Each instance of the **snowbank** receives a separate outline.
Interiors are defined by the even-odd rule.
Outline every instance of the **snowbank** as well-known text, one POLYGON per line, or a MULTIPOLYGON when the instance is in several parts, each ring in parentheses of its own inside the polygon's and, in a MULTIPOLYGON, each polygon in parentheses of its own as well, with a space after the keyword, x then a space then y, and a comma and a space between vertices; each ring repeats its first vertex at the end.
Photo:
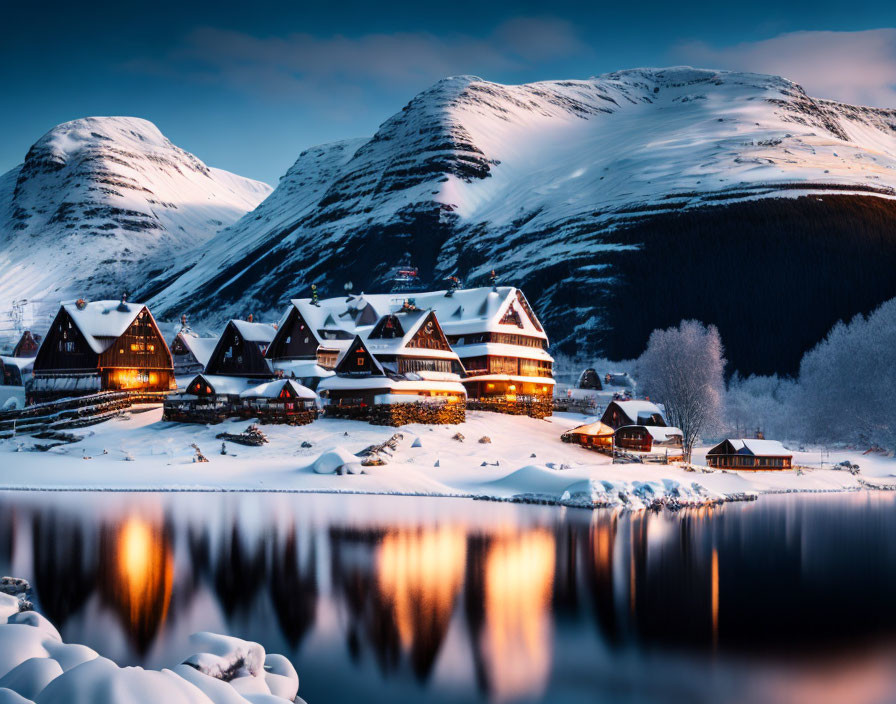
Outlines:
POLYGON ((122 667, 82 645, 63 643, 56 628, 41 615, 29 610, 31 606, 23 597, 0 593, 0 704, 160 704, 275 704, 295 701, 300 680, 290 662, 281 655, 267 655, 261 645, 222 635, 199 633, 191 637, 191 645, 197 652, 172 669, 148 670, 138 667, 122 667))

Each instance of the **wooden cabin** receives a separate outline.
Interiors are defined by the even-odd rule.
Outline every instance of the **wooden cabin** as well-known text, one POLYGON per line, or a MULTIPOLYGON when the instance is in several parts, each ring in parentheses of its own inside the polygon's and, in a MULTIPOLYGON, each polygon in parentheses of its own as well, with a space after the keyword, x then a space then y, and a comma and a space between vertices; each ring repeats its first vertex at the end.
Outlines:
POLYGON ((13 350, 11 356, 17 358, 35 358, 41 342, 41 336, 33 334, 30 330, 25 330, 13 350))
POLYGON ((617 429, 623 426, 636 425, 659 427, 666 427, 666 421, 659 407, 649 401, 643 400, 615 400, 609 403, 600 421, 613 428, 617 429))
POLYGON ((595 369, 591 368, 586 368, 581 374, 577 383, 577 388, 584 390, 602 390, 602 386, 600 378, 595 369))
POLYGON ((759 439, 727 439, 707 451, 707 464, 712 468, 752 471, 789 470, 792 466, 793 455, 778 441, 759 439))
POLYGON ((317 416, 317 396, 313 391, 289 379, 280 379, 255 386, 245 390, 240 394, 240 402, 239 415, 248 418, 257 418, 263 423, 272 423, 296 425, 304 425, 313 421, 317 416))
POLYGON ((122 390, 134 392, 150 392, 168 391, 175 387, 172 355, 151 313, 145 305, 125 301, 99 301, 89 302, 82 300, 62 304, 41 344, 34 362, 34 377, 29 395, 31 403, 105 391, 122 390))
POLYGON ((275 376, 271 366, 265 355, 274 338, 276 331, 273 325, 237 320, 230 320, 219 338, 206 366, 206 374, 218 376, 233 376, 256 380, 271 379, 275 376))
POLYGON ((283 340, 293 340, 293 349, 282 343, 270 352, 276 369, 291 355, 309 355, 316 338, 318 366, 332 369, 358 333, 363 337, 383 316, 405 307, 434 311, 450 346, 457 354, 465 369, 464 384, 469 398, 478 399, 491 410, 524 411, 531 408, 536 416, 550 415, 554 384, 552 373, 553 360, 547 351, 548 338, 523 293, 514 287, 484 287, 473 289, 458 289, 408 294, 362 294, 321 300, 297 299, 292 302, 296 313, 290 312, 283 322, 283 340))
POLYGON ((615 444, 617 448, 644 453, 669 453, 669 459, 681 459, 683 444, 683 434, 680 429, 666 426, 636 425, 626 425, 615 430, 615 444))
POLYGON ((182 330, 177 333, 170 346, 173 360, 175 375, 180 376, 192 375, 204 372, 214 350, 217 345, 219 338, 215 336, 202 337, 190 330, 182 330))
MULTIPOLYGON (((354 337, 355 318, 348 324, 338 324, 329 309, 325 310, 308 299, 293 299, 287 313, 281 320, 274 338, 268 348, 266 356, 275 373, 294 380, 315 391, 321 379, 332 376, 339 354, 350 344, 354 337)), ((366 319, 370 317, 370 312, 364 311, 358 314, 366 319)))
POLYGON ((246 378, 201 373, 197 375, 187 384, 184 393, 170 394, 164 403, 163 419, 168 421, 206 423, 218 423, 231 416, 238 415, 241 402, 241 394, 249 388, 246 378))
POLYGON ((611 452, 612 450, 615 430, 599 421, 576 427, 566 432, 561 435, 561 440, 570 443, 577 443, 586 448, 600 451, 611 452))
POLYGON ((33 377, 34 357, 18 357, 2 356, 0 359, 0 384, 7 386, 20 386, 24 387, 33 377))
POLYGON ((462 367, 456 354, 452 351, 433 311, 404 307, 398 311, 384 315, 369 331, 355 337, 351 344, 341 355, 335 369, 336 375, 321 381, 319 388, 328 415, 355 417, 368 417, 376 406, 389 407, 412 403, 450 405, 459 410, 441 414, 446 420, 431 420, 440 414, 397 409, 392 415, 410 418, 405 422, 458 422, 462 421, 466 392, 460 381, 462 367))

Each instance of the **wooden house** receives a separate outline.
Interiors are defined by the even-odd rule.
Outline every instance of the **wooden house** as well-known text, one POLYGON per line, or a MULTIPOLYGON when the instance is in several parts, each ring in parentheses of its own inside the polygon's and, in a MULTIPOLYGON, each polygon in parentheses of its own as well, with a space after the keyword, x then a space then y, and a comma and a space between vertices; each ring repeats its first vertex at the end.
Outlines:
POLYGON ((239 414, 244 417, 251 418, 257 417, 262 423, 274 423, 296 425, 302 425, 312 422, 317 416, 317 397, 315 392, 290 379, 281 379, 254 386, 241 392, 239 414))
POLYGON ((329 306, 325 308, 309 299, 293 299, 290 304, 290 308, 281 320, 274 338, 268 348, 266 355, 275 373, 295 380, 315 391, 321 379, 331 376, 339 355, 353 340, 358 316, 375 321, 377 316, 371 311, 363 311, 345 321, 336 322, 337 313, 329 306))
POLYGON ((217 345, 219 338, 215 336, 203 337, 188 329, 183 329, 177 333, 170 346, 173 359, 174 370, 176 376, 182 376, 193 375, 204 372, 214 350, 217 345))
POLYGON ((759 439, 727 439, 707 451, 707 464, 711 467, 725 469, 754 471, 775 470, 787 470, 792 468, 792 452, 788 451, 779 441, 759 439))
POLYGON ((561 440, 570 443, 577 443, 589 449, 609 452, 612 450, 615 430, 600 421, 576 427, 566 432, 561 435, 561 440))
POLYGON ((34 377, 29 397, 34 402, 112 390, 123 390, 135 392, 166 391, 174 388, 173 361, 168 347, 147 307, 139 303, 129 303, 123 299, 119 301, 70 302, 62 305, 41 344, 34 362, 34 377))
POLYGON ((643 400, 629 400, 625 401, 613 401, 609 403, 600 421, 613 428, 617 429, 623 426, 636 425, 662 427, 666 426, 666 421, 659 407, 649 401, 643 400))
MULTIPOLYGON (((513 287, 484 287, 472 289, 458 289, 408 294, 362 294, 313 302, 309 299, 298 299, 292 303, 302 316, 302 322, 317 340, 317 364, 331 368, 357 334, 363 335, 383 316, 405 306, 434 312, 450 346, 457 354, 465 370, 464 383, 468 398, 479 400, 481 407, 493 410, 508 410, 515 406, 523 408, 539 406, 536 415, 550 415, 554 384, 552 373, 553 360, 547 350, 548 338, 533 310, 521 291, 513 287)), ((292 321, 286 320, 283 325, 293 334, 292 321)), ((283 355, 279 350, 272 354, 283 355)))
POLYGON ((617 428, 615 432, 615 444, 617 448, 644 453, 669 453, 669 459, 681 459, 683 443, 683 434, 680 429, 668 426, 638 425, 628 425, 617 428))
POLYGON ((271 379, 275 376, 271 364, 265 356, 269 346, 274 338, 276 331, 273 325, 236 320, 230 320, 219 338, 206 366, 206 373, 215 376, 228 376, 241 377, 248 380, 256 380, 271 379))
POLYGON ((216 423, 238 414, 241 403, 241 394, 250 387, 246 379, 239 377, 201 373, 195 376, 186 386, 184 392, 168 396, 164 403, 163 420, 181 422, 216 423))
MULTIPOLYGON (((368 417, 375 406, 391 407, 409 403, 451 405, 461 410, 455 413, 442 413, 449 423, 462 421, 466 393, 460 378, 462 367, 456 353, 452 351, 433 311, 404 307, 398 311, 382 316, 370 330, 356 336, 341 354, 335 369, 335 376, 321 380, 319 389, 327 414, 354 417, 368 417)), ((405 422, 441 422, 433 419, 428 411, 413 412, 404 407, 394 413, 410 419, 405 422)))
POLYGON ((11 356, 17 358, 35 358, 41 342, 41 336, 33 334, 30 330, 25 330, 13 350, 11 356))

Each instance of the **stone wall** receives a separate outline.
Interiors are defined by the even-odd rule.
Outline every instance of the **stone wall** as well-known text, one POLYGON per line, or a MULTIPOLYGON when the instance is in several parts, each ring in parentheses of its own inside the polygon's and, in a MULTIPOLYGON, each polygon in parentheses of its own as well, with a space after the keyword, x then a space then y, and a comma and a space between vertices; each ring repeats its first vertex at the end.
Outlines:
POLYGON ((545 418, 553 414, 553 405, 551 397, 522 399, 510 401, 503 397, 494 398, 467 399, 466 407, 470 410, 482 410, 514 415, 527 415, 534 418, 545 418))
POLYGON ((367 420, 370 424, 396 427, 408 424, 457 424, 465 421, 465 407, 463 403, 433 403, 419 402, 416 403, 382 404, 371 406, 326 406, 324 412, 327 417, 367 420))

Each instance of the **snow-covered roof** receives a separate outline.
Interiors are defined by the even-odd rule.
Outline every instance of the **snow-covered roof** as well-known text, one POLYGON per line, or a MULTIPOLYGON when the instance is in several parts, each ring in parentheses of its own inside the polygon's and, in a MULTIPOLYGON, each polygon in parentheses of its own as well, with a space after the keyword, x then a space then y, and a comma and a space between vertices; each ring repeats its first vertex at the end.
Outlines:
POLYGON ((246 389, 240 393, 240 398, 279 398, 284 386, 289 385, 298 398, 312 400, 316 398, 315 393, 306 387, 293 380, 287 379, 282 379, 260 384, 246 389))
POLYGON ((323 378, 335 375, 333 371, 320 366, 315 359, 307 360, 300 359, 298 360, 276 360, 272 361, 272 366, 274 371, 281 372, 285 375, 293 375, 298 378, 317 377, 323 378))
POLYGON ((32 368, 36 357, 22 357, 0 356, 0 364, 8 366, 14 366, 22 370, 32 368))
MULTIPOLYGON (((518 298, 518 289, 514 287, 500 286, 454 290, 449 296, 447 290, 417 293, 361 294, 323 299, 316 306, 308 299, 293 299, 292 303, 317 336, 320 330, 340 330, 352 334, 370 326, 383 315, 399 312, 406 302, 412 301, 420 311, 434 310, 445 335, 461 335, 482 332, 506 332, 547 339, 546 334, 529 317, 518 298), (502 318, 512 306, 516 312, 522 327, 512 323, 501 323, 502 318)), ((526 298, 519 292, 520 299, 526 298)))
POLYGON ((748 454, 758 456, 792 456, 792 452, 786 449, 780 441, 748 438, 740 439, 728 439, 728 441, 733 447, 738 454, 748 454))
POLYGON ((274 326, 266 323, 255 323, 236 319, 229 321, 237 330, 242 338, 247 341, 270 343, 276 334, 276 330, 274 326))
POLYGON ((112 345, 127 329, 146 306, 141 303, 134 303, 111 300, 87 302, 83 307, 79 307, 75 301, 64 302, 62 306, 82 334, 93 351, 98 354, 102 353, 112 345))
POLYGON ((322 380, 319 387, 319 391, 328 390, 343 390, 384 389, 412 391, 431 391, 448 392, 465 396, 466 392, 462 384, 458 381, 412 380, 396 380, 381 376, 367 377, 345 377, 333 376, 322 380))
POLYGON ((501 356, 511 356, 519 358, 553 362, 553 358, 545 349, 524 346, 489 342, 466 345, 459 344, 451 346, 461 358, 472 357, 479 357, 488 355, 501 356))
POLYGON ((180 339, 201 365, 206 366, 219 340, 219 336, 201 337, 197 333, 181 331, 176 337, 180 339))
POLYGON ((201 378, 212 388, 214 393, 220 395, 239 395, 249 387, 257 385, 257 379, 252 379, 243 377, 216 375, 198 374, 191 379, 186 388, 189 388, 197 379, 201 378))
POLYGON ((650 434, 654 441, 659 442, 663 442, 673 437, 683 437, 683 433, 679 428, 668 426, 646 426, 645 424, 644 429, 650 434))
POLYGON ((613 428, 599 421, 593 423, 582 425, 566 431, 565 435, 577 434, 577 435, 600 436, 604 436, 608 437, 614 435, 615 431, 613 428))
POLYGON ((663 413, 657 405, 649 401, 643 400, 629 400, 627 401, 613 401, 631 422, 632 425, 639 425, 640 418, 648 418, 656 413, 663 418, 663 413))

